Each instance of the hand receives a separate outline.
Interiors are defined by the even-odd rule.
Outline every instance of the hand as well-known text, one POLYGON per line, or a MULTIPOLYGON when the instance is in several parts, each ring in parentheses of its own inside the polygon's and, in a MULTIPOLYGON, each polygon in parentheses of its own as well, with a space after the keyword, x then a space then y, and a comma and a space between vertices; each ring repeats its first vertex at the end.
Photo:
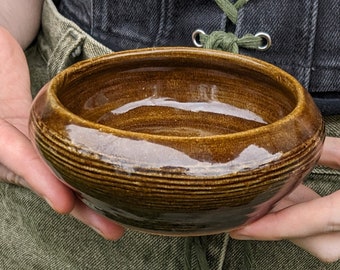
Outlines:
POLYGON ((12 36, 4 29, 0 27, 0 125, 0 179, 7 182, 24 186, 30 188, 49 203, 53 209, 62 214, 70 214, 94 229, 105 238, 115 240, 121 237, 124 231, 122 227, 95 212, 87 207, 75 197, 73 192, 58 180, 37 154, 28 137, 28 121, 30 108, 32 100, 31 96, 29 72, 24 53, 20 46, 12 36))
MULTIPOLYGON (((242 228, 235 230, 230 233, 231 237, 242 240, 279 240, 283 239, 290 240, 294 243, 325 262, 333 262, 340 259, 340 190, 328 196, 322 198, 308 187, 300 185, 297 189, 278 203, 272 212, 257 221, 242 228)), ((327 137, 323 149, 319 163, 326 166, 336 169, 340 169, 340 138, 335 138, 327 137)))

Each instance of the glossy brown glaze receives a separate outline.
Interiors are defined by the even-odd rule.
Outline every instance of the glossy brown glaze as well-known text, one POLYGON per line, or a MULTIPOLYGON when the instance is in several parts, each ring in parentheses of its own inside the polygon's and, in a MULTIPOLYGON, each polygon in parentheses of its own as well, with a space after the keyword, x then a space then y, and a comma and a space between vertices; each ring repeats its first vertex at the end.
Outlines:
POLYGON ((154 48, 116 53, 79 63, 62 72, 46 85, 35 99, 32 107, 30 128, 33 140, 42 156, 59 178, 73 188, 85 203, 109 217, 126 226, 153 233, 168 235, 203 235, 226 231, 256 219, 268 212, 277 201, 290 192, 308 175, 319 157, 324 137, 324 129, 321 116, 310 96, 295 79, 278 68, 264 62, 248 57, 216 51, 190 48, 154 48))

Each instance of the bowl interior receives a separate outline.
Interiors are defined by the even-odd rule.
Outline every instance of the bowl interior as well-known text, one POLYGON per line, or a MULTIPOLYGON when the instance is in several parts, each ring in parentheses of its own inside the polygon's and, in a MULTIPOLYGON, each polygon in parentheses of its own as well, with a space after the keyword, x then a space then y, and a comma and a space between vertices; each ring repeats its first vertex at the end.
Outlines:
POLYGON ((58 87, 56 94, 58 99, 66 109, 86 120, 121 130, 158 135, 189 137, 202 137, 240 132, 270 124, 286 116, 295 109, 298 103, 297 94, 290 88, 289 83, 281 81, 278 77, 273 75, 268 67, 250 59, 239 60, 235 55, 229 59, 219 59, 208 54, 199 55, 195 54, 155 54, 149 53, 149 55, 138 55, 132 56, 127 54, 117 58, 103 58, 86 65, 81 69, 65 77, 64 85, 58 87))

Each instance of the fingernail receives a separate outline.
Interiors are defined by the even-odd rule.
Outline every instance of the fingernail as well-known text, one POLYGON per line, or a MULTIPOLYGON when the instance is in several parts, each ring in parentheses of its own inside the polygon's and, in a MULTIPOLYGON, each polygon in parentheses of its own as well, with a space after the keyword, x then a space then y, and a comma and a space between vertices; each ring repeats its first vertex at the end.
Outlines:
POLYGON ((251 237, 243 235, 236 235, 234 236, 231 237, 237 240, 253 240, 251 237))
POLYGON ((230 233, 230 235, 233 239, 240 240, 253 240, 253 238, 247 235, 241 234, 242 233, 238 233, 232 232, 234 233, 230 233))

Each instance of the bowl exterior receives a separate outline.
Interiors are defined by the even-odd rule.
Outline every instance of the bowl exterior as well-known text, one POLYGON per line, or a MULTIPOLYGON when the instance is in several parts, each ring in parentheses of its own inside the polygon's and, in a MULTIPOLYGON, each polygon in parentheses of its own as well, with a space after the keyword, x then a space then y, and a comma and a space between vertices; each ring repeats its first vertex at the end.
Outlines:
MULTIPOLYGON (((272 125, 227 136, 215 136, 204 138, 183 138, 127 134, 95 124, 75 116, 64 108, 56 97, 56 91, 73 73, 80 74, 99 63, 107 62, 113 65, 120 54, 106 56, 79 64, 60 74, 44 87, 34 101, 31 112, 30 127, 32 138, 40 154, 59 178, 77 192, 78 196, 89 206, 125 226, 152 233, 167 235, 203 235, 224 232, 253 221, 266 214, 276 202, 293 190, 310 172, 319 158, 324 138, 324 128, 322 118, 312 99, 293 78, 273 67, 273 70, 292 83, 292 87, 299 88, 299 103, 293 114, 286 116, 278 125, 272 125), (208 162, 200 156, 214 155, 214 162, 208 162)), ((127 59, 137 57, 163 57, 165 62, 169 55, 177 54, 192 57, 211 58, 212 53, 194 49, 173 48, 164 50, 145 50, 137 51, 138 56, 133 53, 127 59)), ((226 61, 237 61, 243 65, 262 65, 271 69, 271 65, 245 57, 213 52, 226 61)))

